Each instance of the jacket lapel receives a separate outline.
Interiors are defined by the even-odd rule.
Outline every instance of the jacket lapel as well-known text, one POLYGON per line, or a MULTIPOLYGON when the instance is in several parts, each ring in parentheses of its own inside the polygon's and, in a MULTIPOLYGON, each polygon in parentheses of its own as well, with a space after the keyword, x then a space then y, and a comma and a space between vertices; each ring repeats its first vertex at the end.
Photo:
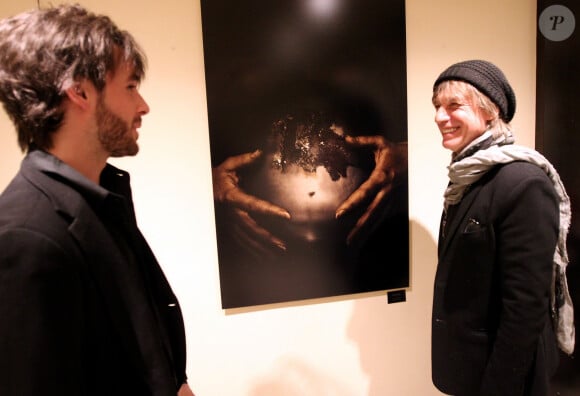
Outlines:
POLYGON ((122 292, 123 287, 116 276, 115 266, 126 264, 126 260, 107 231, 83 198, 77 191, 36 169, 23 166, 22 173, 25 178, 39 189, 44 192, 53 204, 55 211, 69 221, 69 226, 68 230, 73 239, 77 241, 85 260, 78 265, 84 265, 82 270, 89 274, 89 278, 93 280, 98 293, 102 299, 114 328, 122 339, 122 343, 127 349, 128 354, 134 359, 137 367, 145 367, 134 335, 133 328, 122 292))

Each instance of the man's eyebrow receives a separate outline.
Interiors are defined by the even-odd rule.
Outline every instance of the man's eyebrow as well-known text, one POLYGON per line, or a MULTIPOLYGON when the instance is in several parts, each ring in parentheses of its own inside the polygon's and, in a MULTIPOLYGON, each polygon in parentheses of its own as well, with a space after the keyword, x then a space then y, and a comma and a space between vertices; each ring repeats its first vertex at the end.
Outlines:
POLYGON ((461 95, 456 94, 452 94, 445 97, 445 101, 449 103, 461 103, 465 102, 465 97, 461 95))
POLYGON ((141 82, 143 76, 142 75, 142 74, 135 71, 134 71, 129 75, 128 80, 130 81, 134 81, 141 82))

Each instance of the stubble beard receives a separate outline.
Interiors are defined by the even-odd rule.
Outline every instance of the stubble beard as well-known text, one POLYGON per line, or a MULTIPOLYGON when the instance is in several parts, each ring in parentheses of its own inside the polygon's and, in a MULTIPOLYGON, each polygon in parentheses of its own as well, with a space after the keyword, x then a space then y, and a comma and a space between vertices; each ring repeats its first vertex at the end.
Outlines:
POLYGON ((107 107, 101 97, 97 104, 96 117, 99 140, 104 150, 110 153, 111 157, 135 156, 139 152, 139 147, 136 140, 131 135, 131 125, 127 125, 127 123, 107 107))

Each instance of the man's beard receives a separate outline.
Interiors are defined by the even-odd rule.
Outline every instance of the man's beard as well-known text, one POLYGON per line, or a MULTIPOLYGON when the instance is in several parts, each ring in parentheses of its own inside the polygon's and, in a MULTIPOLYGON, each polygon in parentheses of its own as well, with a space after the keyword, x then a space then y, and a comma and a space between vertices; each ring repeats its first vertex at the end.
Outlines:
POLYGON ((131 134, 131 126, 126 123, 117 115, 108 108, 101 97, 97 104, 96 115, 96 119, 98 131, 98 137, 103 149, 109 152, 112 157, 134 156, 138 153, 139 147, 136 141, 131 134))

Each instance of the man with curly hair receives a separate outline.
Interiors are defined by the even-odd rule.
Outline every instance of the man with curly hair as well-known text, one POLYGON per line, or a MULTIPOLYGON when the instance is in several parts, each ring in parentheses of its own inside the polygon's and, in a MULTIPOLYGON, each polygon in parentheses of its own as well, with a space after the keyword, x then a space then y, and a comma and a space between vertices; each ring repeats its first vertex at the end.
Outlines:
POLYGON ((145 74, 145 56, 131 34, 119 29, 108 16, 94 14, 77 5, 62 5, 23 13, 0 21, 0 100, 16 128, 19 144, 25 155, 18 173, 0 197, 0 392, 2 396, 21 395, 194 395, 186 383, 185 331, 180 307, 152 251, 138 228, 133 207, 128 173, 107 164, 109 157, 132 156, 138 153, 138 129, 149 107, 138 91, 145 74))

